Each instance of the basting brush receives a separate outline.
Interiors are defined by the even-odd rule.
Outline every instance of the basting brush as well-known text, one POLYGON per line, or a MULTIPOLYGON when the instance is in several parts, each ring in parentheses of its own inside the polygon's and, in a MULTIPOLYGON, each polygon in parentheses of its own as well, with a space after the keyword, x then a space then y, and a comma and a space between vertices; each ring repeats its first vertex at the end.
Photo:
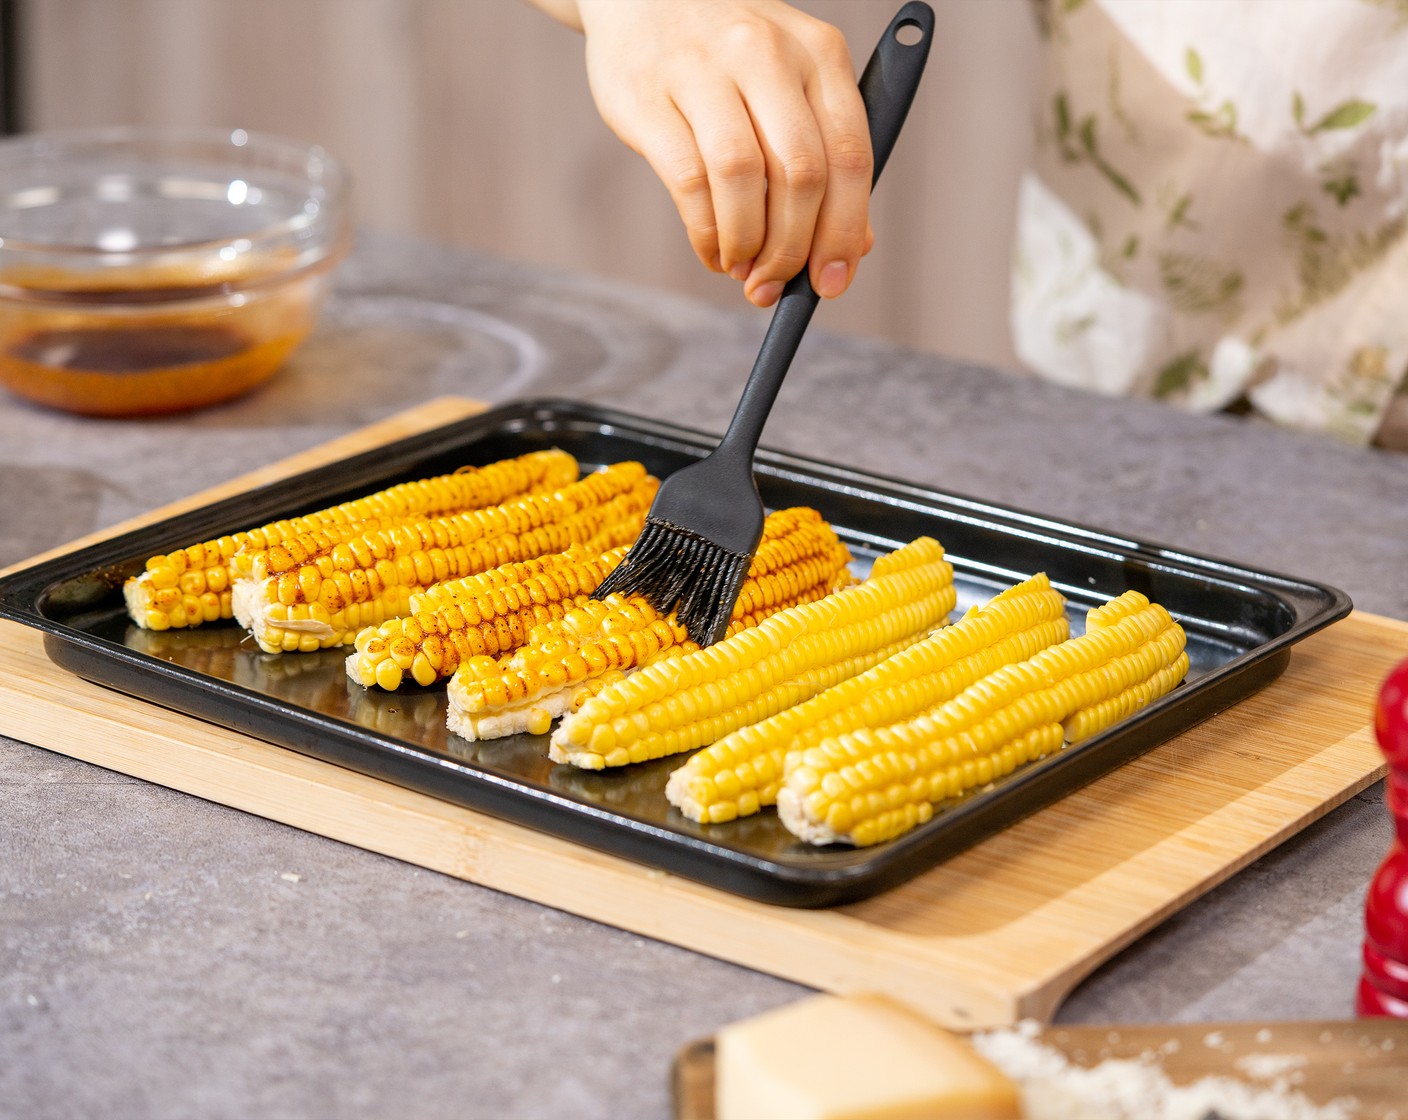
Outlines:
MULTIPOLYGON (((663 615, 672 611, 691 639, 706 646, 722 638, 762 535, 765 511, 752 468, 763 426, 818 302, 805 267, 784 288, 729 428, 715 449, 703 459, 669 475, 660 486, 641 533, 624 560, 593 594, 600 599, 613 592, 642 595, 663 615)), ((866 109, 874 163, 872 188, 897 139, 922 75, 933 34, 934 12, 923 0, 910 0, 891 21, 862 73, 858 86, 866 109)))

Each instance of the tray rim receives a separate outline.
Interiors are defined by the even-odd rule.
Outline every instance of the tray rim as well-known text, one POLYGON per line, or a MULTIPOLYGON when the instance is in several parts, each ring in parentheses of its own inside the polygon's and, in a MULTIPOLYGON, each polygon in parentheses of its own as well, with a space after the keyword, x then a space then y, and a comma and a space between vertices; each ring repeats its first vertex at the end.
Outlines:
MULTIPOLYGON (((297 495, 313 505, 328 504, 327 480, 335 479, 346 492, 365 488, 356 478, 369 471, 386 480, 388 459, 410 459, 544 421, 586 424, 602 434, 623 426, 694 454, 707 453, 718 437, 689 427, 577 401, 552 398, 513 401, 248 489, 0 575, 0 616, 41 630, 50 660, 90 680, 145 700, 257 735, 266 741, 614 854, 762 901, 809 908, 856 901, 902 882, 946 857, 933 858, 933 835, 949 838, 949 855, 992 833, 967 802, 942 815, 943 830, 925 827, 876 848, 846 850, 842 860, 804 867, 721 845, 544 790, 532 789, 463 759, 451 759, 404 741, 153 657, 50 618, 38 608, 45 590, 68 580, 94 577, 176 543, 209 538, 208 524, 242 527, 292 512, 297 495), (481 797, 446 796, 444 773, 475 777, 481 797), (651 850, 663 841, 684 863, 662 863, 631 849, 631 839, 651 850), (223 703, 249 710, 256 725, 232 722, 218 708, 223 703), (553 827, 553 818, 566 809, 581 832, 553 827), (334 743, 308 741, 288 729, 316 737, 334 731, 334 743), (390 755, 367 763, 366 750, 390 755), (204 705, 189 705, 191 691, 204 705)), ((1257 591, 1316 599, 1320 605, 1306 618, 1293 606, 1296 622, 1272 641, 1238 656, 1200 677, 1200 689, 1212 696, 1221 688, 1225 707, 1280 675, 1294 643, 1350 613, 1347 594, 1325 584, 1249 567, 800 455, 768 449, 758 452, 760 473, 796 474, 808 483, 823 478, 865 485, 864 496, 875 499, 883 491, 981 515, 984 524, 1036 526, 1062 541, 1118 545, 1120 557, 1137 558, 1148 566, 1255 584, 1257 591)), ((1104 753, 1072 749, 1004 782, 1004 801, 1029 799, 1023 817, 1214 713, 1179 723, 1157 704, 1118 725, 1123 749, 1103 738, 1104 753), (1030 787, 1055 770, 1076 784, 1047 797, 1030 787), (1141 746, 1135 732, 1156 736, 1141 746)))

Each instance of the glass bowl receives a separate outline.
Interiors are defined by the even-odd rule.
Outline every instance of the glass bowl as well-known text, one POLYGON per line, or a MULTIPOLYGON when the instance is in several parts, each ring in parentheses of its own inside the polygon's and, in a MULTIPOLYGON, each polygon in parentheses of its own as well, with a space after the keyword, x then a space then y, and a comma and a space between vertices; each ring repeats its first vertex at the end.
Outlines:
POLYGON ((0 141, 0 383, 17 395, 48 406, 89 415, 128 416, 181 411, 235 398, 270 378, 309 333, 325 296, 333 269, 351 242, 347 175, 339 163, 320 148, 241 130, 129 128, 33 134, 0 141))

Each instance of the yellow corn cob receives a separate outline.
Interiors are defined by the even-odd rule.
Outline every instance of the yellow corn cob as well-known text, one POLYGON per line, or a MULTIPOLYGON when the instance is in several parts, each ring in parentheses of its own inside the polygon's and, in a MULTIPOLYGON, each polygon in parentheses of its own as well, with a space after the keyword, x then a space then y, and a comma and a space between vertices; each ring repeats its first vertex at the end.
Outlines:
MULTIPOLYGON (((307 651, 352 643, 360 631, 411 613, 411 596, 423 586, 415 581, 428 577, 424 569, 432 565, 431 573, 460 576, 523 557, 564 550, 579 542, 592 554, 637 536, 654 494, 655 480, 647 477, 630 490, 599 506, 517 536, 509 535, 443 549, 432 546, 419 557, 401 556, 396 563, 384 558, 372 568, 347 572, 337 569, 322 585, 341 606, 330 611, 325 594, 318 602, 286 604, 274 601, 277 592, 274 580, 239 582, 235 599, 236 614, 267 652, 307 651)), ((518 624, 541 621, 545 613, 535 610, 519 616, 518 624)))
POLYGON ((474 576, 438 584, 410 596, 410 614, 361 630, 354 639, 355 650, 346 660, 347 675, 365 687, 398 688, 407 674, 419 685, 429 685, 452 674, 468 657, 504 655, 521 645, 532 630, 584 604, 593 590, 627 553, 625 545, 598 555, 576 545, 564 552, 500 566, 474 576))
POLYGON ((505 564, 478 574, 433 584, 411 594, 411 612, 442 610, 454 606, 464 608, 472 605, 485 619, 509 609, 498 605, 499 596, 510 598, 516 593, 526 602, 545 604, 572 592, 564 592, 559 586, 565 578, 569 583, 580 583, 587 577, 580 569, 584 561, 611 570, 626 553, 631 542, 629 538, 616 541, 605 551, 595 552, 584 545, 574 545, 563 551, 505 564))
POLYGON ((1186 676, 1188 669, 1188 658, 1185 651, 1171 664, 1160 669, 1150 678, 1136 683, 1115 696, 1077 711, 1063 721, 1064 740, 1073 744, 1089 738, 1134 713, 1170 691, 1186 676))
POLYGON ((1060 748, 1066 733, 1061 724, 1080 714, 1082 731, 1123 708, 1127 692, 1148 700, 1176 684, 1187 669, 1184 631, 1163 609, 1136 592, 1128 593, 1087 615, 1087 633, 1040 651, 1027 660, 999 668, 928 712, 891 726, 844 733, 792 756, 776 801, 780 819, 799 839, 818 844, 841 842, 862 846, 893 838, 931 818, 936 804, 1008 774, 1018 766, 1060 748))
MULTIPOLYGON (((550 667, 555 679, 567 678, 565 684, 547 691, 538 690, 523 699, 511 700, 520 686, 536 684, 531 674, 504 674, 491 680, 500 689, 505 681, 513 690, 499 694, 503 704, 486 704, 482 712, 470 713, 463 704, 452 704, 447 720, 450 729, 468 739, 491 739, 519 733, 546 734, 555 718, 580 708, 588 698, 601 692, 591 676, 575 679, 594 670, 596 662, 574 652, 550 667)), ((909 636, 883 649, 851 657, 811 671, 769 690, 738 713, 745 718, 758 718, 800 698, 810 696, 894 653, 918 638, 909 636)), ((582 649, 590 654, 609 649, 622 658, 618 664, 607 661, 612 680, 623 679, 631 668, 658 664, 671 653, 684 654, 697 652, 699 647, 688 639, 683 627, 657 619, 653 627, 632 634, 629 648, 618 640, 601 643, 584 643, 582 649), (664 638, 666 626, 672 639, 664 638)), ((653 610, 643 599, 623 602, 613 595, 606 601, 614 606, 653 610)), ((461 699, 473 689, 479 699, 482 682, 452 687, 461 699)))
MULTIPOLYGON (((1130 672, 1121 671, 1111 692, 1107 690, 1062 719, 1065 742, 1074 744, 1092 736, 1132 714, 1173 689, 1187 674, 1189 661, 1186 651, 1186 634, 1170 617, 1166 627, 1138 654, 1146 659, 1140 664, 1133 657, 1122 660, 1130 666, 1130 672), (1143 666, 1154 666, 1151 673, 1143 666)), ((1152 612, 1157 617, 1167 617, 1162 608, 1152 604, 1140 593, 1131 591, 1087 613, 1087 635, 1117 626, 1126 618, 1152 612)))
MULTIPOLYGON (((511 660, 483 658, 463 665, 450 682, 447 724, 466 739, 492 738, 521 732, 542 733, 570 707, 580 685, 604 674, 625 672, 657 659, 665 651, 681 648, 697 649, 673 619, 662 619, 644 598, 614 595, 603 602, 592 601, 534 633, 511 660)), ((734 610, 728 633, 734 633, 787 606, 821 597, 845 577, 851 554, 816 510, 799 507, 774 512, 765 520, 763 536, 734 610)))
POLYGON ((1027 659, 1039 650, 1069 637, 1064 599, 1041 573, 967 612, 962 619, 806 701, 733 732, 693 756, 669 777, 666 797, 690 819, 717 823, 752 814, 775 802, 788 759, 832 736, 903 721, 957 695, 967 686, 1006 664, 1027 659))
POLYGON ((266 549, 287 538, 323 527, 372 523, 413 515, 430 516, 498 504, 519 495, 566 486, 579 476, 577 459, 565 451, 554 449, 531 453, 479 467, 466 467, 452 474, 403 483, 339 505, 190 546, 148 559, 144 572, 126 582, 124 590, 129 615, 139 627, 154 630, 192 627, 232 616, 231 590, 234 580, 248 571, 242 569, 242 552, 266 549))
MULTIPOLYGON (((571 689, 567 711, 577 712, 590 699, 629 675, 627 670, 613 669, 585 680, 571 689)), ((652 665, 668 659, 685 656, 699 649, 698 645, 689 640, 661 650, 652 660, 652 665)))
POLYGON ((908 638, 920 637, 944 622, 955 601, 952 572, 939 543, 929 538, 921 538, 877 562, 869 579, 826 598, 781 611, 756 626, 690 655, 643 669, 598 694, 562 722, 551 741, 550 758, 593 770, 649 760, 714 742, 730 732, 810 697, 846 673, 863 671, 908 638), (831 666, 843 666, 837 673, 825 672, 831 666))
POLYGON ((396 519, 363 531, 345 526, 321 527, 286 539, 275 546, 252 554, 247 575, 258 581, 275 577, 278 599, 286 603, 324 601, 339 594, 339 589, 322 585, 336 573, 372 569, 387 560, 401 565, 405 574, 423 586, 459 576, 453 573, 437 577, 432 567, 425 567, 431 551, 531 533, 593 509, 650 479, 640 462, 616 463, 562 488, 520 496, 500 504, 434 517, 396 519))
POLYGON ((644 598, 610 595, 604 601, 590 600, 564 617, 559 626, 547 625, 511 658, 496 663, 491 657, 467 660, 451 680, 448 689, 447 727, 468 740, 497 738, 516 733, 546 734, 553 720, 568 708, 575 688, 596 673, 625 670, 652 661, 661 651, 688 640, 684 627, 660 617, 644 598))
POLYGON ((637 535, 658 484, 638 462, 615 464, 554 492, 524 496, 495 507, 411 523, 354 537, 276 574, 237 581, 233 602, 234 614, 267 652, 306 651, 351 643, 359 631, 409 612, 411 593, 432 584, 473 575, 500 565, 561 551, 579 543, 598 553, 637 535))

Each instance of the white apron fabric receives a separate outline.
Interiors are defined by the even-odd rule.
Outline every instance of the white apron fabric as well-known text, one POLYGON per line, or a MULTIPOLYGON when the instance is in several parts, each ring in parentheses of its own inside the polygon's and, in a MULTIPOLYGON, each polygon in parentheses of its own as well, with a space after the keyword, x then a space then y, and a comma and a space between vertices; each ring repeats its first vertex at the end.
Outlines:
POLYGON ((1037 158, 1020 191, 1012 312, 1015 348, 1033 373, 1062 383, 1114 395, 1148 395, 1197 411, 1243 403, 1280 424, 1326 432, 1362 445, 1376 437, 1408 366, 1408 0, 1047 0, 1038 7, 1049 63, 1037 111, 1037 158))

